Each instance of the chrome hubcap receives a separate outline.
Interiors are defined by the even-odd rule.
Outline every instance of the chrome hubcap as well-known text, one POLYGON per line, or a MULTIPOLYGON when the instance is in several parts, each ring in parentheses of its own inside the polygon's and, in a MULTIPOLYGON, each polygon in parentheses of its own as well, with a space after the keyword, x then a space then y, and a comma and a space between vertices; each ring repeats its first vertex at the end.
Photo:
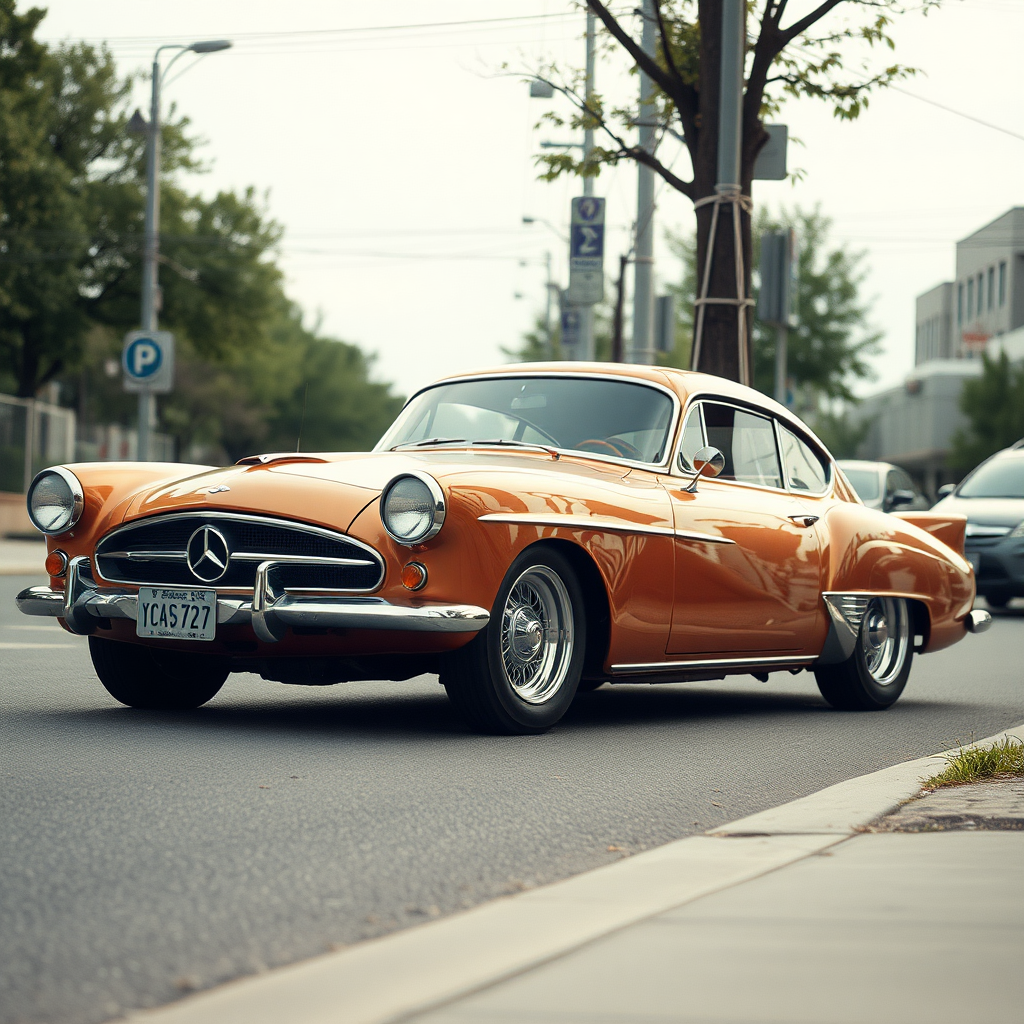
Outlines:
POLYGON ((501 618, 501 658, 503 671, 509 684, 518 697, 530 704, 540 704, 550 700, 563 684, 568 673, 573 651, 573 627, 571 602, 563 581, 553 569, 541 565, 529 567, 516 581, 509 592, 501 618))
POLYGON ((875 683, 881 686, 891 685, 898 677, 905 662, 910 643, 910 624, 906 603, 903 599, 873 598, 869 604, 863 620, 860 635, 860 642, 866 668, 875 683))

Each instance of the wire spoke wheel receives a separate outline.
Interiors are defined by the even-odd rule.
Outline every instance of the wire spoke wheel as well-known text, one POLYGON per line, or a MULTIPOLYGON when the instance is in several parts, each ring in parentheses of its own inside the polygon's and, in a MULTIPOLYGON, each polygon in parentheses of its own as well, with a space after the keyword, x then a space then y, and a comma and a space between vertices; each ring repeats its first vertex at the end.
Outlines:
POLYGON ((509 686, 520 699, 529 704, 543 704, 559 691, 567 677, 573 654, 573 615, 572 604, 564 582, 554 570, 544 565, 533 565, 520 575, 509 592, 501 617, 500 647, 501 667, 509 686))
POLYGON ((901 674, 910 644, 910 624, 905 601, 888 598, 873 598, 869 604, 862 623, 859 640, 866 670, 876 685, 884 687, 892 685, 901 674))

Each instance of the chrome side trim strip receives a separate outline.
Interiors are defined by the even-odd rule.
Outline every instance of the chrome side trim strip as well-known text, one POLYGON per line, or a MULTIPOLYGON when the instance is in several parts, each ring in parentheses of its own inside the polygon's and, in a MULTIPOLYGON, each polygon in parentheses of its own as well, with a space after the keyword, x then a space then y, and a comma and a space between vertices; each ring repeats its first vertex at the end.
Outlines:
POLYGON ((613 674, 647 674, 708 669, 706 668, 752 667, 780 665, 788 665, 792 666, 809 664, 817 660, 815 656, 792 655, 786 656, 736 658, 720 658, 683 661, 628 664, 617 664, 610 667, 613 674))
POLYGON ((701 542, 725 544, 735 544, 735 540, 718 535, 709 534, 698 531, 676 530, 674 532, 675 536, 681 539, 690 540, 701 542))
POLYGON ((552 513, 490 513, 479 516, 478 522, 496 522, 519 525, 561 527, 572 529, 585 529, 599 532, 604 531, 673 536, 681 539, 712 543, 735 544, 733 540, 717 535, 697 531, 679 530, 666 526, 629 523, 625 521, 601 516, 589 516, 552 513))
POLYGON ((638 533, 673 536, 676 532, 672 527, 630 523, 623 520, 613 519, 609 517, 547 513, 490 513, 479 516, 478 522, 494 522, 521 525, 578 528, 599 531, 638 533))

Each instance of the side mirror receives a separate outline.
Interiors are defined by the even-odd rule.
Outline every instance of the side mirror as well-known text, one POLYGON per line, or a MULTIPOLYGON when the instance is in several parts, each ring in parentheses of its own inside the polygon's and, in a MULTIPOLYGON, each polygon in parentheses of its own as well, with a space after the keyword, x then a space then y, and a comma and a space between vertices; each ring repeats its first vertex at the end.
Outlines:
POLYGON ((691 493, 696 492, 697 481, 699 477, 715 478, 725 469, 725 458, 721 451, 712 446, 705 446, 698 450, 693 457, 693 477, 685 490, 691 493))
POLYGON ((947 483, 939 487, 937 491, 937 498, 943 498, 953 493, 956 486, 955 484, 947 483))
POLYGON ((889 497, 887 503, 890 510, 913 504, 917 498, 913 490, 897 489, 889 497))

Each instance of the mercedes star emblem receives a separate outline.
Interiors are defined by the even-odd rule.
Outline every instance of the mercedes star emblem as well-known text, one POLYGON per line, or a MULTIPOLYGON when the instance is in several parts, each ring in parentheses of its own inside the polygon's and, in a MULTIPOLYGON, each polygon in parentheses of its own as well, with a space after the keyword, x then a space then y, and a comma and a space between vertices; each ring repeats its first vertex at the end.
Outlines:
POLYGON ((193 533, 188 541, 186 549, 187 564, 195 576, 203 582, 213 582, 219 579, 226 573, 229 560, 229 550, 227 542, 222 534, 212 526, 202 526, 193 533))

